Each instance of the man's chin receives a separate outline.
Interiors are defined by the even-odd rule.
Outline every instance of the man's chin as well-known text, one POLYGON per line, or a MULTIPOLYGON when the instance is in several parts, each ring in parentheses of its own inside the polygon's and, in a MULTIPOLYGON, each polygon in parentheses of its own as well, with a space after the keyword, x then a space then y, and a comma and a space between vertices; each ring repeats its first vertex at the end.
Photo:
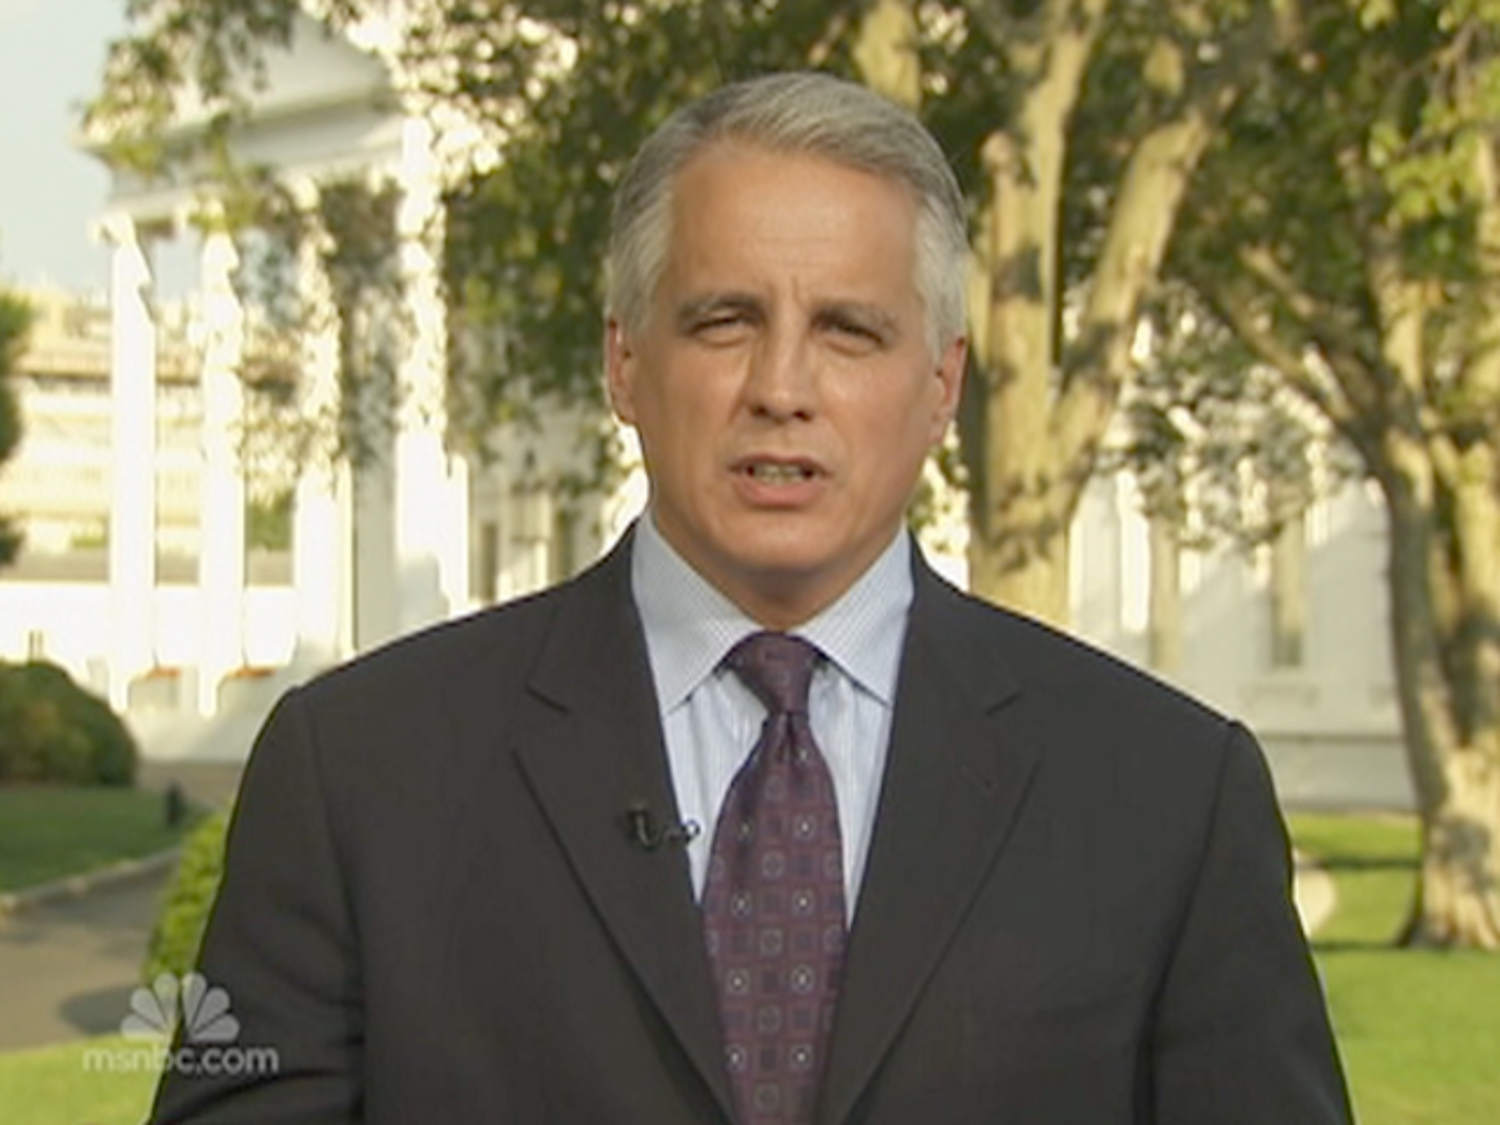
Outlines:
POLYGON ((804 544, 800 549, 785 548, 738 552, 717 578, 709 577, 745 609, 779 607, 778 613, 789 614, 789 620, 800 622, 835 601, 858 576, 859 568, 834 556, 807 550, 804 544))
POLYGON ((764 537, 747 536, 733 542, 730 549, 721 553, 725 566, 754 581, 779 586, 794 585, 817 581, 820 575, 839 569, 837 553, 819 549, 807 535, 780 535, 764 537))

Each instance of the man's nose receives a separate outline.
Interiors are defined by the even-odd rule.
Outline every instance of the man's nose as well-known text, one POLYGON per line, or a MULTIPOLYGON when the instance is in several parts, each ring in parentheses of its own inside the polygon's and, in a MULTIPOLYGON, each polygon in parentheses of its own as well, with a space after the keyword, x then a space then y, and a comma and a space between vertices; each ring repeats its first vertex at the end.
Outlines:
POLYGON ((753 414, 779 421, 811 419, 817 411, 817 380, 814 359, 804 340, 795 334, 768 332, 752 356, 745 386, 746 404, 753 414))

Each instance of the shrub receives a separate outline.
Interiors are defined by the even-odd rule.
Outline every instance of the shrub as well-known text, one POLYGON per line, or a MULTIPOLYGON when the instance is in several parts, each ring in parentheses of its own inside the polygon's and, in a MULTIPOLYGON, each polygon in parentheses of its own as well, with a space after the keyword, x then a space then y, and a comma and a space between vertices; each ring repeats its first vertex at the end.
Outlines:
POLYGON ((45 781, 78 784, 131 785, 134 780, 138 755, 134 740, 125 726, 104 701, 76 684, 63 669, 46 662, 35 661, 17 665, 0 662, 0 782, 45 781))
POLYGON ((164 971, 182 976, 194 967, 208 917, 222 874, 228 810, 221 810, 205 818, 186 838, 180 859, 149 940, 143 979, 149 983, 164 971))

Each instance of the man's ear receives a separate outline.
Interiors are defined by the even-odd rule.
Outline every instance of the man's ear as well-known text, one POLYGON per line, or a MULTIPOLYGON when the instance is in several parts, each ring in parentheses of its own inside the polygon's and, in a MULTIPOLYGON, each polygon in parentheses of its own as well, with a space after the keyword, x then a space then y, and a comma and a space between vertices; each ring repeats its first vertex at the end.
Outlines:
POLYGON ((934 412, 930 440, 934 445, 941 442, 956 414, 961 394, 967 354, 967 340, 963 337, 955 337, 942 352, 934 375, 940 386, 939 400, 934 412))
POLYGON ((609 317, 606 322, 605 356, 607 389, 612 408, 622 422, 633 425, 636 421, 633 397, 633 383, 637 359, 633 343, 623 324, 616 317, 609 317))

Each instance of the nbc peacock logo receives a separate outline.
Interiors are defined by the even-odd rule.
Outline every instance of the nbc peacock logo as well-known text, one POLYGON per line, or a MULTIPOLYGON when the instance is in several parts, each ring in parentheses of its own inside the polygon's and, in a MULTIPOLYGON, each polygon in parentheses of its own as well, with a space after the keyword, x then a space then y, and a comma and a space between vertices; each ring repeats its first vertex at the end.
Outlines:
POLYGON ((159 974, 148 988, 142 987, 134 990, 130 1000, 130 1011, 121 1022, 121 1033, 128 1038, 171 1040, 178 1024, 179 1012, 186 1041, 207 1044, 226 1044, 236 1041, 240 1030, 239 1020, 230 1012, 230 997, 224 988, 210 985, 202 974, 190 972, 180 978, 170 973, 159 974))
POLYGON ((116 1072, 173 1071, 188 1076, 255 1076, 279 1073, 280 1055, 273 1045, 242 1045, 238 1041, 242 1025, 232 1012, 228 990, 210 984, 201 973, 191 972, 179 977, 167 972, 156 977, 149 987, 135 988, 119 1030, 129 1044, 91 1047, 83 1055, 84 1070, 116 1072))

